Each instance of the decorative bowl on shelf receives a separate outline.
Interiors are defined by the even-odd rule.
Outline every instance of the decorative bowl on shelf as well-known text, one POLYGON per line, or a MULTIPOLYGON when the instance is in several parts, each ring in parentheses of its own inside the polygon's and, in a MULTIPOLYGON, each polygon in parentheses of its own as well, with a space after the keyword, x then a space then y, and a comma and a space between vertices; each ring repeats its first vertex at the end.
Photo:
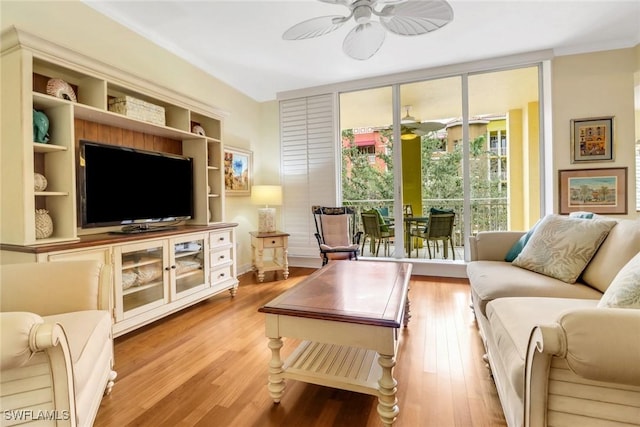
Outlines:
POLYGON ((48 182, 45 176, 39 173, 34 173, 34 190, 38 192, 43 191, 47 188, 48 182))

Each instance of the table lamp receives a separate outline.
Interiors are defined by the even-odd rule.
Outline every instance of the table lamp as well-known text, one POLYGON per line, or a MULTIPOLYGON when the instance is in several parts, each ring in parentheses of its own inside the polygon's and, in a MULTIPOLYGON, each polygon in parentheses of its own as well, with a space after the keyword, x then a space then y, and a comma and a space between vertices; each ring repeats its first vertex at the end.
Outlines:
POLYGON ((258 209, 258 233, 270 233, 276 231, 276 225, 275 208, 268 207, 271 205, 282 205, 282 188, 278 185, 256 185, 252 187, 251 198, 251 203, 258 205, 265 205, 265 207, 258 209))

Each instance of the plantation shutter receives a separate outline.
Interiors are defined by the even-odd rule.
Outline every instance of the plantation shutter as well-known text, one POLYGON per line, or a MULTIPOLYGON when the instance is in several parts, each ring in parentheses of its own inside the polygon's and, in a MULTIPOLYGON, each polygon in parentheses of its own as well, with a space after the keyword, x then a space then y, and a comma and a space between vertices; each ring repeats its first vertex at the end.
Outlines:
POLYGON ((335 206, 337 201, 336 167, 337 151, 335 113, 335 99, 333 94, 280 101, 280 122, 283 198, 282 214, 286 232, 290 234, 289 241, 289 256, 320 256, 315 234, 315 226, 311 210, 311 205, 335 206))

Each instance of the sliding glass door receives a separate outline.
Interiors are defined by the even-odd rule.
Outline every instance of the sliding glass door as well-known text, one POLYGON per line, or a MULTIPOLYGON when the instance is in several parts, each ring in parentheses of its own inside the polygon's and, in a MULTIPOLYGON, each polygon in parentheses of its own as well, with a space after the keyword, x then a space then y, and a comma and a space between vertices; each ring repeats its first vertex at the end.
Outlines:
POLYGON ((406 256, 411 257, 438 259, 445 259, 444 239, 431 241, 431 248, 427 248, 431 238, 444 238, 443 233, 431 234, 428 225, 431 212, 453 212, 453 225, 447 245, 455 247, 447 247, 446 259, 463 259, 461 251, 455 258, 455 248, 462 247, 459 241, 462 236, 460 229, 462 215, 463 189, 464 177, 462 171, 462 141, 450 138, 449 126, 458 126, 462 116, 462 88, 460 76, 450 77, 400 85, 400 103, 403 111, 400 123, 402 151, 402 189, 404 212, 403 222, 406 256))
POLYGON ((369 237, 362 256, 388 256, 438 260, 465 259, 465 242, 468 236, 486 230, 526 229, 539 218, 541 199, 538 82, 538 66, 509 70, 447 77, 340 94, 340 126, 342 138, 342 199, 345 204, 354 205, 359 212, 375 209, 378 213, 381 226, 387 234, 362 229, 369 237), (452 211, 454 218, 449 238, 431 241, 427 232, 429 219, 452 211), (394 121, 394 107, 401 112, 394 121))

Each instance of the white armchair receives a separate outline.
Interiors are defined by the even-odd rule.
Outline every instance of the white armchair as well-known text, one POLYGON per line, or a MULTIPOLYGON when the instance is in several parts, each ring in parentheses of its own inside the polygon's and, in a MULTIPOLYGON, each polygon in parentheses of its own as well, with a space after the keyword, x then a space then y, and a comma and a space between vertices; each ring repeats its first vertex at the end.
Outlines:
POLYGON ((0 320, 1 336, 0 363, 0 409, 2 413, 2 425, 20 424, 31 421, 40 421, 41 425, 70 426, 92 426, 103 395, 111 391, 116 374, 113 370, 113 341, 111 332, 110 299, 110 268, 96 261, 65 261, 60 262, 15 264, 0 266, 0 320))

